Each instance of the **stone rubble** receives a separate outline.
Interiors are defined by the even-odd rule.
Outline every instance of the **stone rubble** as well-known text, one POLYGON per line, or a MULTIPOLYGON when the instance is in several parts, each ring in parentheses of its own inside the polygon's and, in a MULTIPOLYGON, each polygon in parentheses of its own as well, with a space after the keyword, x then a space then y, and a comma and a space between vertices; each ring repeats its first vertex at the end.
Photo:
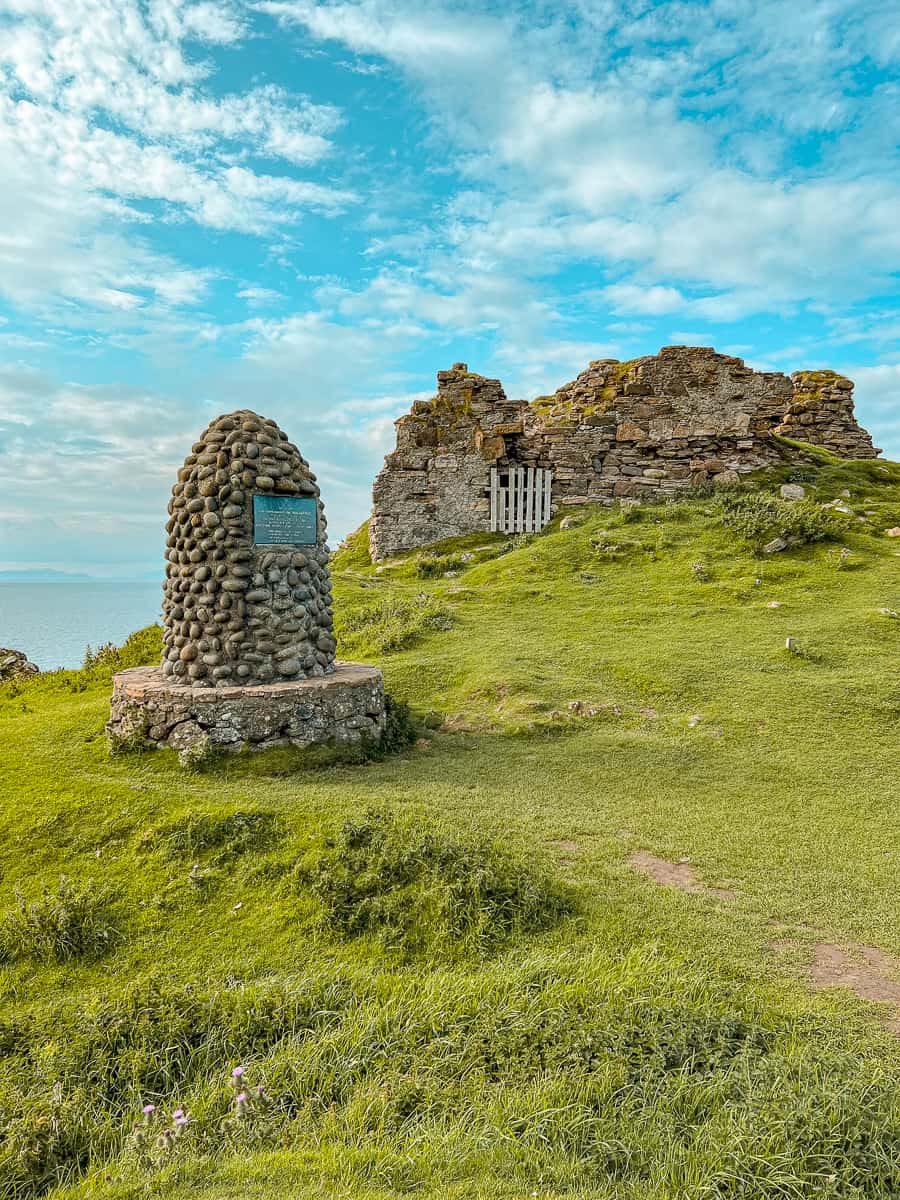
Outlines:
POLYGON ((748 473, 804 454, 776 440, 780 435, 824 447, 844 457, 873 458, 879 453, 853 416, 852 383, 832 371, 798 372, 794 376, 750 370, 740 358, 717 354, 712 348, 673 346, 630 362, 596 360, 572 382, 532 403, 508 400, 499 381, 470 373, 464 362, 438 373, 438 392, 432 400, 415 402, 411 412, 396 422, 397 444, 375 482, 369 544, 374 561, 452 536, 490 529, 490 470, 522 466, 552 469, 552 510, 562 506, 674 496, 704 484, 732 484, 748 473))

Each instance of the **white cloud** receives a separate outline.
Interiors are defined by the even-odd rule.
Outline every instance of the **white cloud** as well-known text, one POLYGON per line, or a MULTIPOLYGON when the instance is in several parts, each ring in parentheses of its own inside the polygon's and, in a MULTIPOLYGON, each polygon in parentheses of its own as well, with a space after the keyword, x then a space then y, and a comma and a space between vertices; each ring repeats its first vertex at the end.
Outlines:
POLYGON ((283 294, 274 289, 249 285, 238 290, 236 294, 239 299, 244 299, 251 308, 264 307, 278 302, 284 299, 283 294))
POLYGON ((204 298, 210 279, 210 271, 185 268, 170 257, 152 249, 141 235, 125 236, 108 228, 117 211, 115 203, 85 188, 74 178, 63 181, 47 164, 6 140, 0 127, 0 156, 4 169, 3 186, 0 190, 0 295, 20 305, 41 308, 56 300, 89 308, 131 310, 160 304, 164 306, 195 304, 204 298))
POLYGON ((685 297, 675 288, 656 285, 645 287, 630 282, 607 286, 602 293, 610 303, 613 312, 620 314, 662 315, 683 309, 687 304, 685 297))
MULTIPOLYGON (((239 41, 245 29, 244 22, 236 9, 227 3, 215 3, 204 0, 185 9, 183 5, 168 0, 168 7, 174 18, 182 21, 185 32, 207 42, 224 45, 239 41)), ((157 0, 157 9, 163 6, 157 0)))
POLYGON ((884 449, 885 456, 895 461, 900 461, 900 362, 870 366, 858 366, 845 368, 846 373, 855 383, 855 403, 857 418, 872 433, 875 444, 884 449))
POLYGON ((668 339, 668 344, 675 345, 681 345, 709 347, 714 345, 714 336, 708 332, 687 331, 681 330, 675 330, 670 333, 668 339))
POLYGON ((382 271, 362 289, 356 290, 338 284, 319 288, 315 296, 320 303, 333 306, 344 318, 389 317, 407 324, 453 331, 459 334, 488 330, 508 331, 513 325, 523 334, 543 327, 553 319, 553 307, 519 279, 491 270, 481 270, 471 264, 461 276, 452 260, 434 260, 429 271, 397 268, 382 271))
POLYGON ((204 226, 260 233, 296 216, 297 211, 306 208, 335 212, 355 200, 351 193, 304 180, 260 174, 241 166, 200 163, 178 157, 162 144, 141 144, 134 138, 91 125, 85 117, 63 113, 26 101, 13 101, 0 97, 0 151, 6 157, 44 163, 56 179, 56 190, 64 196, 72 186, 127 201, 160 201, 176 207, 204 226))
POLYGON ((339 41, 358 53, 376 54, 391 59, 425 76, 438 59, 446 61, 451 67, 492 58, 504 47, 505 35, 498 20, 470 12, 460 21, 460 13, 433 7, 424 7, 404 12, 402 6, 374 2, 318 4, 311 0, 262 0, 253 7, 291 24, 303 25, 318 38, 339 41))
POLYGON ((196 53, 211 45, 233 44, 248 33, 246 8, 224 0, 0 0, 0 158, 4 179, 0 207, 0 293, 20 304, 42 307, 61 301, 151 320, 155 312, 200 301, 214 272, 188 268, 152 248, 139 232, 158 214, 169 220, 190 220, 213 229, 261 234, 295 223, 306 211, 335 214, 357 199, 348 189, 295 175, 293 167, 315 165, 332 152, 332 136, 342 120, 339 111, 271 85, 255 86, 241 94, 217 95, 210 85, 212 66, 196 53), (246 154, 282 160, 278 174, 250 168, 246 154))
MULTIPOLYGON (((874 134, 864 98, 841 86, 844 73, 869 55, 893 63, 898 38, 890 33, 889 0, 875 0, 863 11, 849 0, 797 0, 788 13, 779 0, 677 1, 651 10, 637 5, 564 5, 542 22, 526 22, 514 8, 501 15, 386 0, 317 4, 310 0, 268 0, 256 7, 321 39, 339 41, 357 53, 378 55, 400 67, 428 101, 436 129, 451 142, 457 169, 477 182, 478 204, 453 213, 432 229, 433 241, 456 245, 462 274, 470 265, 529 277, 571 263, 617 264, 639 270, 647 302, 667 304, 668 289, 713 292, 695 301, 695 315, 719 321, 804 303, 839 299, 843 304, 889 287, 900 258, 900 183, 884 170, 859 174, 859 143, 874 134), (793 137, 841 130, 855 143, 858 164, 829 172, 820 162, 785 173, 781 156, 793 137)), ((405 249, 398 232, 372 249, 405 249)), ((880 125, 891 127, 893 119, 884 107, 880 125)))

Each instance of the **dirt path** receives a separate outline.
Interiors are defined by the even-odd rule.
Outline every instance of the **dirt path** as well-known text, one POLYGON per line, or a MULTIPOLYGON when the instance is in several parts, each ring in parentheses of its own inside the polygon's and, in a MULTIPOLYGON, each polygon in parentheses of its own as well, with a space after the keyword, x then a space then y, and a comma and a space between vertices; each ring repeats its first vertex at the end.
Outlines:
MULTIPOLYGON (((855 943, 843 948, 833 943, 822 940, 814 946, 812 963, 808 969, 808 984, 813 989, 819 991, 831 988, 845 988, 866 1001, 892 1005, 894 1012, 881 1018, 885 1027, 900 1036, 900 963, 878 948, 855 943)), ((628 864, 635 870, 663 886, 674 887, 687 893, 707 895, 720 900, 734 900, 737 894, 729 888, 706 885, 698 876, 693 866, 687 860, 674 863, 642 849, 629 855, 628 864)), ((773 951, 780 952, 800 948, 800 943, 789 941, 772 942, 773 951)))
POLYGON ((708 885, 699 879, 695 870, 687 861, 674 863, 642 850, 638 850, 629 855, 628 862, 633 869, 647 876, 660 885, 673 887, 689 893, 708 895, 721 900, 730 900, 735 898, 735 892, 728 888, 708 885))

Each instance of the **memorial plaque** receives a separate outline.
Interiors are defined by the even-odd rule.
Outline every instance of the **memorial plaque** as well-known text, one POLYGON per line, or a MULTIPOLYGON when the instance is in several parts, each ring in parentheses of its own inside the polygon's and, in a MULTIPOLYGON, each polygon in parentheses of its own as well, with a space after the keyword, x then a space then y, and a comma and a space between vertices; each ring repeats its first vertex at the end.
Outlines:
POLYGON ((312 496, 299 497, 293 496, 257 494, 253 496, 254 543, 258 545, 286 544, 295 545, 315 545, 317 541, 317 522, 318 506, 316 498, 312 496))

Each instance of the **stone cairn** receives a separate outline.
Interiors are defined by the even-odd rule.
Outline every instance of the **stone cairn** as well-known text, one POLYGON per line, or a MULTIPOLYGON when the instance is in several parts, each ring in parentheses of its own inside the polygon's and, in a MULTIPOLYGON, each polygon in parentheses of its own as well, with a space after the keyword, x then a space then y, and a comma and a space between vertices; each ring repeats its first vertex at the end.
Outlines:
POLYGON ((273 422, 246 410, 216 418, 201 436, 179 472, 170 498, 164 592, 164 648, 161 666, 132 669, 116 675, 107 732, 113 749, 171 748, 185 764, 202 760, 209 753, 267 749, 272 747, 376 743, 385 729, 387 708, 381 671, 370 665, 336 662, 325 516, 315 477, 299 450, 273 422), (270 523, 256 529, 256 518, 270 523))
POLYGON ((229 681, 244 685, 325 675, 334 669, 335 646, 325 518, 315 477, 299 451, 275 423, 246 410, 219 417, 204 431, 179 473, 169 506, 164 616, 164 674, 174 682, 197 687, 213 687, 229 681), (315 496, 318 510, 317 543, 302 550, 252 545, 252 495, 258 494, 315 496))

